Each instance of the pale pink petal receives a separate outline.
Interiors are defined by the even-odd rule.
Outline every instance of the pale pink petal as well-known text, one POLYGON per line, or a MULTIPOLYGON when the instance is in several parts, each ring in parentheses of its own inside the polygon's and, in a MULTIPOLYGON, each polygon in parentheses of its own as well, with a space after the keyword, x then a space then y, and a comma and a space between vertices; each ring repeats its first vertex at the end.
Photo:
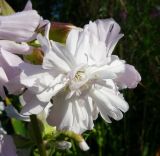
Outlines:
POLYGON ((24 11, 31 10, 32 10, 32 2, 29 0, 28 0, 25 6, 24 11))
POLYGON ((16 152, 16 148, 13 140, 11 136, 9 135, 0 135, 0 156, 17 156, 16 152))
MULTIPOLYGON (((51 22, 49 20, 45 20, 42 18, 41 18, 38 28, 43 28, 45 29, 46 32, 48 28, 47 25, 51 22), (44 27, 45 27, 46 28, 44 28, 44 27)), ((50 29, 49 28, 49 30, 50 30, 50 29)))
POLYGON ((35 39, 35 31, 38 26, 40 21, 40 17, 36 11, 34 10, 27 10, 29 11, 24 11, 20 12, 7 16, 0 16, 0 39, 6 40, 10 40, 18 42, 30 41, 34 39, 35 39))
POLYGON ((3 86, 7 87, 7 84, 10 83, 16 82, 16 84, 10 85, 8 89, 11 90, 9 89, 13 90, 10 92, 14 93, 15 91, 17 92, 22 91, 20 90, 24 87, 20 84, 19 77, 21 71, 19 67, 19 65, 22 61, 19 57, 1 48, 0 51, 0 64, 1 68, 5 73, 6 77, 8 80, 9 81, 4 81, 3 79, 3 86))
POLYGON ((32 52, 33 48, 26 43, 19 44, 13 41, 5 40, 0 40, 0 47, 6 50, 7 51, 12 52, 10 53, 20 54, 27 55, 25 54, 30 54, 32 52))
POLYGON ((18 75, 16 76, 11 79, 6 83, 5 82, 5 86, 8 90, 8 94, 12 94, 17 95, 21 94, 25 88, 20 82, 20 75, 18 75))
POLYGON ((2 48, 0 48, 0 54, 1 56, 9 66, 14 67, 20 66, 18 65, 23 62, 21 58, 16 55, 13 54, 7 51, 2 48))
POLYGON ((120 88, 121 89, 129 87, 127 88, 133 88, 137 87, 138 83, 141 81, 141 77, 137 70, 136 70, 134 66, 127 64, 125 64, 125 69, 123 73, 121 73, 115 81, 117 82, 117 84, 120 88))

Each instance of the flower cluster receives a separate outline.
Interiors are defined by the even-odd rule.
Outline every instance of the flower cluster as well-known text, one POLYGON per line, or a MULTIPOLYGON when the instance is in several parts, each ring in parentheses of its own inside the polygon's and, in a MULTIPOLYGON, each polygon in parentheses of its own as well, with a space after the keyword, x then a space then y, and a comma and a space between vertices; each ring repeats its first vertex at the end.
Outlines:
MULTIPOLYGON (((56 126, 57 130, 65 131, 66 130, 73 131, 74 133, 81 134, 87 130, 92 130, 94 126, 94 120, 96 120, 99 114, 106 122, 111 123, 111 117, 115 120, 119 120, 123 118, 123 112, 127 111, 129 107, 120 90, 127 88, 135 88, 141 80, 141 76, 133 66, 128 64, 117 56, 112 54, 117 42, 124 36, 120 31, 120 26, 112 19, 99 19, 93 22, 91 21, 82 28, 76 27, 71 27, 71 29, 67 36, 65 44, 51 40, 49 37, 50 31, 50 22, 43 20, 35 10, 33 10, 30 0, 23 11, 7 16, 0 16, 0 95, 4 100, 6 97, 5 87, 9 94, 19 95, 19 99, 22 105, 21 115, 15 115, 21 119, 33 114, 39 114, 45 111, 45 119, 49 125, 56 126), (39 48, 42 52, 42 64, 37 65, 27 62, 23 58, 24 56, 32 53, 34 48, 30 43, 35 40, 39 44, 39 48), (37 31, 43 28, 45 32, 37 31)), ((63 143, 57 143, 57 146, 63 144, 60 148, 70 147, 71 145, 64 141, 63 143)), ((86 148, 85 151, 88 147, 85 143, 86 148)))

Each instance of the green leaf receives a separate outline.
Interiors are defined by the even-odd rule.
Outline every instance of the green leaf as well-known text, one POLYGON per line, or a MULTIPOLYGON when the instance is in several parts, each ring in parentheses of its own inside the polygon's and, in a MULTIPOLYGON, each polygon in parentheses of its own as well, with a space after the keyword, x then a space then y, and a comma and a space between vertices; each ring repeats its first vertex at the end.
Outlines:
POLYGON ((11 119, 12 125, 15 132, 15 134, 23 136, 26 136, 27 134, 27 130, 25 126, 25 123, 19 120, 13 119, 11 119))
POLYGON ((4 0, 0 0, 0 15, 4 16, 12 14, 16 13, 15 12, 9 4, 4 0))

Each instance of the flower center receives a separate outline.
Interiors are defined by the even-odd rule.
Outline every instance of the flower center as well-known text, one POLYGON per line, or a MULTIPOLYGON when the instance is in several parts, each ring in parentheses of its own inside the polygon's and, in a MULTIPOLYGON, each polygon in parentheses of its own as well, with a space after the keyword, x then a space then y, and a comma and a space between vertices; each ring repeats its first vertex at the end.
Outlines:
POLYGON ((75 78, 74 76, 73 81, 77 81, 75 82, 79 81, 82 81, 85 77, 85 72, 83 71, 79 71, 75 74, 75 78))
POLYGON ((83 71, 82 68, 80 69, 73 70, 70 74, 69 72, 69 76, 70 82, 69 83, 69 87, 71 91, 76 91, 81 90, 82 87, 86 84, 88 80, 84 69, 83 71))

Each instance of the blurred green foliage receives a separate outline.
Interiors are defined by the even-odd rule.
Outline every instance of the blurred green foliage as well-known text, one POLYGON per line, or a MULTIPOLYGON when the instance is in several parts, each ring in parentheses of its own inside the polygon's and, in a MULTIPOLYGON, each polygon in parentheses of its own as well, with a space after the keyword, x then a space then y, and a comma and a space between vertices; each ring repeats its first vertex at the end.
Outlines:
MULTIPOLYGON (((156 153, 160 148, 160 51, 160 34, 160 4, 159 0, 39 0, 32 0, 34 9, 35 7, 44 18, 56 21, 71 23, 78 26, 82 26, 92 20, 100 18, 114 18, 119 23, 122 28, 122 31, 125 35, 118 44, 114 52, 120 56, 120 58, 126 60, 129 64, 133 64, 139 71, 142 77, 142 82, 136 89, 124 91, 125 98, 128 102, 130 106, 129 110, 121 121, 117 122, 113 121, 113 124, 107 124, 100 118, 95 123, 95 129, 91 132, 86 132, 84 135, 91 149, 87 152, 82 152, 78 147, 73 145, 72 149, 67 151, 56 151, 55 156, 68 155, 101 156, 157 156, 156 153)), ((21 0, 7 0, 16 11, 22 10, 26 2, 21 0)))

